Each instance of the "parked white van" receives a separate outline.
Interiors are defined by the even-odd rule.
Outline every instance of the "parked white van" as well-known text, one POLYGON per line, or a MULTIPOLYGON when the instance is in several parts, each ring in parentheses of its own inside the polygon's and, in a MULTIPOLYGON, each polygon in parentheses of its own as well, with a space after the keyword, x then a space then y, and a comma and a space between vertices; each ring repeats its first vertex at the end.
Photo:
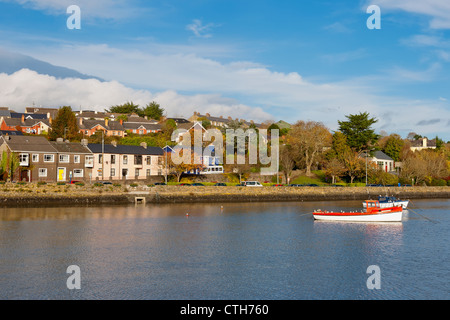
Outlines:
POLYGON ((262 184, 256 181, 247 181, 243 182, 243 184, 244 185, 248 187, 263 187, 262 184))

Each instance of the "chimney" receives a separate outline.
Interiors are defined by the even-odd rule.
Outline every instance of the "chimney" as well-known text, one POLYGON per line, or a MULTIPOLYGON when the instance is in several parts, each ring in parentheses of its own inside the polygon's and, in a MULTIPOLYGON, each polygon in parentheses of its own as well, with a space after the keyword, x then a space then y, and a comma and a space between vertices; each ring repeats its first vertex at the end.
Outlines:
POLYGON ((118 141, 114 140, 110 143, 115 147, 117 147, 117 142, 118 141))
POLYGON ((88 139, 82 139, 81 142, 82 147, 83 146, 87 146, 88 144, 88 139))
POLYGON ((212 116, 208 113, 206 113, 206 117, 208 117, 208 118, 212 116))
POLYGON ((51 115, 48 119, 50 125, 52 125, 52 118, 51 115))
POLYGON ((427 146, 427 138, 425 138, 427 137, 423 138, 423 147, 426 148, 427 146))
POLYGON ((121 126, 122 124, 123 126, 123 119, 120 119, 119 121, 121 126))
POLYGON ((25 119, 24 115, 22 113, 21 122, 24 123, 25 119))
POLYGON ((80 117, 79 120, 79 126, 82 126, 83 124, 83 118, 80 117))
POLYGON ((223 116, 221 114, 220 118, 223 119, 223 116))
POLYGON ((229 115, 228 120, 232 121, 233 120, 231 116, 230 117, 229 115))
POLYGON ((108 124, 109 122, 107 118, 105 118, 105 126, 108 127, 108 124))
POLYGON ((145 149, 147 149, 147 143, 145 142, 143 142, 139 145, 145 149))

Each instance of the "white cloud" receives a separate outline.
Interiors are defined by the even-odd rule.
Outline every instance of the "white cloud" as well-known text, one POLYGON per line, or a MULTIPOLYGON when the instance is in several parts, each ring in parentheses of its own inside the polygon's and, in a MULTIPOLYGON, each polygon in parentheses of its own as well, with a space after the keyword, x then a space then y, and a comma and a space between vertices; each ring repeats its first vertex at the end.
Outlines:
POLYGON ((146 90, 137 90, 129 88, 115 81, 103 82, 93 79, 84 80, 71 78, 61 79, 46 75, 42 75, 27 69, 23 69, 11 75, 0 73, 0 106, 9 107, 16 111, 23 111, 26 106, 30 106, 33 102, 37 105, 57 107, 67 105, 71 106, 74 110, 85 109, 102 111, 111 106, 131 101, 142 106, 154 100, 161 104, 170 115, 191 116, 194 111, 205 111, 211 114, 244 118, 249 120, 262 121, 273 118, 259 107, 252 107, 239 103, 232 99, 226 99, 219 95, 181 95, 174 91, 166 91, 154 94, 146 90))
POLYGON ((400 10, 415 14, 425 15, 430 17, 430 28, 435 29, 450 29, 450 1, 446 0, 370 0, 366 2, 366 6, 373 4, 380 6, 382 13, 385 11, 400 10))
POLYGON ((48 14, 55 15, 66 15, 67 8, 72 5, 76 5, 80 6, 82 18, 95 18, 119 20, 128 18, 143 10, 136 7, 129 3, 135 1, 123 0, 94 0, 96 1, 88 0, 0 0, 2 2, 14 2, 26 8, 42 11, 48 14))
POLYGON ((202 21, 198 19, 194 19, 192 23, 186 26, 186 29, 193 32, 196 37, 203 38, 211 38, 212 36, 213 35, 209 32, 213 29, 212 28, 216 26, 215 24, 211 23, 204 25, 203 25, 202 21))

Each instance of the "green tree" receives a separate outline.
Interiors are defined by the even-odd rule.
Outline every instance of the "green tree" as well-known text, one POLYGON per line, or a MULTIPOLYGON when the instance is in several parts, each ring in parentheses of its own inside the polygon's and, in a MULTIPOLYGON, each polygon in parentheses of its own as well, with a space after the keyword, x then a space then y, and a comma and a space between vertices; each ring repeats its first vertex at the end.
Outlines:
POLYGON ((159 121, 163 117, 164 113, 165 110, 157 103, 154 101, 150 103, 146 105, 147 106, 141 110, 143 111, 139 111, 139 115, 142 116, 146 116, 152 119, 158 120, 159 121))
POLYGON ((349 146, 357 152, 361 152, 362 150, 367 149, 377 141, 379 137, 371 126, 379 121, 375 118, 371 118, 368 112, 364 112, 356 115, 352 115, 346 116, 347 121, 338 121, 339 125, 339 129, 347 138, 347 142, 349 146))
POLYGON ((0 165, 1 169, 0 170, 3 174, 3 178, 10 181, 13 180, 16 174, 21 171, 19 156, 17 153, 3 151, 1 160, 0 165))
POLYGON ((70 106, 65 106, 60 108, 56 117, 52 123, 52 129, 49 135, 49 140, 55 140, 58 138, 63 138, 71 140, 81 140, 81 134, 80 134, 77 120, 70 106))
POLYGON ((107 112, 112 113, 130 114, 134 113, 139 114, 140 112, 139 105, 136 105, 132 102, 127 102, 121 105, 112 106, 110 109, 106 110, 107 112))
POLYGON ((390 136, 386 142, 386 144, 383 151, 386 155, 390 156, 393 160, 397 162, 400 161, 401 157, 402 150, 404 145, 404 141, 403 140, 399 135, 395 134, 394 134, 390 136))

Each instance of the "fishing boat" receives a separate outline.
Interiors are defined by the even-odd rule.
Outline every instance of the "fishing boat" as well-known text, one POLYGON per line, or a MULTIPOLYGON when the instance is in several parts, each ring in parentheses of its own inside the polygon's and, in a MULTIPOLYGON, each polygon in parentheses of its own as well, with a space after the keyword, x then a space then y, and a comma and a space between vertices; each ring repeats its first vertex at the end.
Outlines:
POLYGON ((366 200, 365 205, 366 209, 361 211, 337 212, 324 211, 320 210, 314 211, 313 215, 315 220, 338 221, 368 222, 402 222, 402 214, 403 210, 402 206, 398 206, 386 208, 381 208, 379 200, 366 200))
MULTIPOLYGON (((383 197, 384 196, 379 196, 378 199, 381 208, 387 208, 399 206, 402 206, 403 210, 404 209, 408 208, 409 200, 402 200, 395 198, 397 197, 390 196, 392 197, 387 196, 383 197)), ((366 208, 366 202, 363 202, 363 207, 366 208)))

